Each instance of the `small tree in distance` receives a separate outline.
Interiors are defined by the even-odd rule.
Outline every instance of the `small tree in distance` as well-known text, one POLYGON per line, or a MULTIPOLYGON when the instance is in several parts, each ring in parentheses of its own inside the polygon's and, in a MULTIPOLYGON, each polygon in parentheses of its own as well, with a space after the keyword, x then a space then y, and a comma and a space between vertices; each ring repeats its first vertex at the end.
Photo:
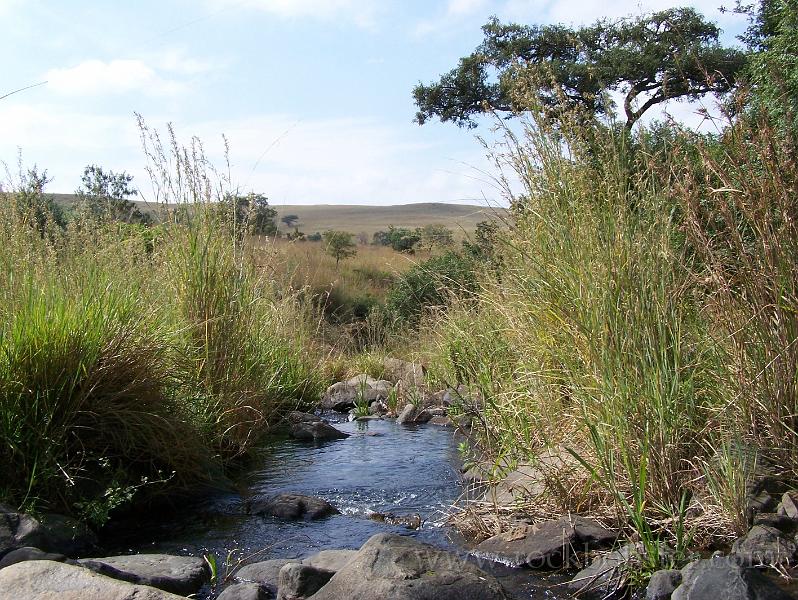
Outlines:
POLYGON ((357 255, 357 249, 351 233, 340 231, 331 230, 325 232, 323 236, 325 247, 325 252, 336 259, 336 267, 342 259, 346 259, 357 255))
POLYGON ((281 222, 285 224, 287 228, 293 228, 295 224, 299 219, 298 215, 294 214, 290 214, 282 217, 281 222))

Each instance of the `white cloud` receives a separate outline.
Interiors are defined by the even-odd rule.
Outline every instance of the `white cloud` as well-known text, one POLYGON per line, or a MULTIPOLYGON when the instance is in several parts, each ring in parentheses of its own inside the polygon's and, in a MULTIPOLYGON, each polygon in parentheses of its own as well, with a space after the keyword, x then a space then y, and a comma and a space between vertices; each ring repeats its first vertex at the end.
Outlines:
POLYGON ((224 8, 239 8, 258 9, 285 18, 311 18, 323 20, 343 19, 365 28, 373 28, 383 3, 373 0, 250 0, 243 3, 237 0, 208 0, 212 5, 224 8))
POLYGON ((449 0, 447 7, 447 14, 451 16, 465 16, 470 15, 484 8, 487 4, 487 0, 449 0))
POLYGON ((143 61, 137 59, 115 60, 107 62, 95 59, 85 61, 73 67, 50 70, 42 77, 48 81, 48 87, 57 92, 68 95, 88 95, 117 94, 135 92, 156 96, 173 95, 185 90, 185 86, 179 82, 165 79, 143 61))

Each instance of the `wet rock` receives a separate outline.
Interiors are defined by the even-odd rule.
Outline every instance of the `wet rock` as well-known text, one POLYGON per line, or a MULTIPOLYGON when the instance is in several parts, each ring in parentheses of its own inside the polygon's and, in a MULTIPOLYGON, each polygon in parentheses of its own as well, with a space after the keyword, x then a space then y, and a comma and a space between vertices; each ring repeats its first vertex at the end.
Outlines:
POLYGON ((266 588, 256 583, 237 583, 227 587, 217 596, 216 600, 268 600, 272 595, 266 588))
POLYGON ((390 513, 382 513, 376 512, 369 515, 369 519, 375 521, 393 525, 400 525, 412 530, 415 530, 420 528, 423 522, 421 516, 418 514, 404 515, 397 515, 390 513))
POLYGON ((324 587, 335 574, 335 572, 303 564, 287 564, 279 571, 277 600, 303 600, 310 597, 324 587))
POLYGON ((356 387, 348 385, 347 382, 339 382, 330 386, 323 395, 321 401, 321 408, 325 410, 333 410, 339 412, 346 412, 355 407, 355 400, 357 399, 359 390, 356 387))
POLYGON ((755 515, 753 525, 761 525, 775 528, 785 533, 793 534, 798 528, 798 522, 785 514, 773 513, 760 513, 755 515))
POLYGON ((180 595, 187 595, 197 592, 209 578, 210 573, 207 565, 201 557, 176 556, 161 554, 137 554, 135 555, 116 556, 79 560, 78 564, 100 574, 124 581, 153 587, 180 595))
POLYGON ((745 535, 734 542, 731 552, 749 565, 779 565, 794 564, 798 547, 794 541, 786 536, 782 531, 773 527, 762 525, 756 525, 745 535))
POLYGON ((410 538, 391 534, 379 534, 369 539, 346 566, 336 573, 327 585, 312 596, 313 600, 339 600, 343 598, 355 598, 367 600, 502 600, 506 598, 500 585, 496 579, 453 554, 410 538))
POLYGON ((671 596, 672 600, 784 600, 792 597, 762 575, 757 569, 744 566, 732 557, 712 557, 714 558, 695 561, 686 566, 682 571, 683 581, 671 596))
POLYGON ((37 548, 29 547, 23 547, 8 552, 0 561, 0 569, 7 567, 20 562, 36 560, 48 560, 58 562, 71 562, 65 555, 56 553, 47 553, 37 548))
POLYGON ((236 571, 235 576, 239 580, 256 583, 261 585, 273 592, 277 592, 279 575, 281 568, 288 564, 299 564, 301 561, 297 559, 273 559, 249 564, 242 567, 236 571))
POLYGON ((348 438, 349 435, 322 421, 317 421, 309 422, 305 421, 291 424, 290 435, 296 439, 308 441, 324 441, 348 438))
POLYGON ((407 404, 400 413, 396 420, 397 424, 420 424, 427 423, 433 416, 428 410, 416 406, 412 404, 407 404))
POLYGON ((287 520, 314 520, 340 513, 337 509, 325 500, 315 497, 299 494, 286 493, 277 495, 267 499, 253 501, 250 506, 251 514, 271 516, 287 520))
POLYGON ((568 563, 571 559, 570 554, 575 551, 582 552, 609 544, 617 538, 617 534, 605 528, 595 521, 581 517, 572 517, 530 525, 522 525, 511 530, 489 538, 476 546, 473 554, 512 566, 528 566, 532 568, 555 568, 568 563))
POLYGON ((682 573, 678 570, 660 570, 653 574, 646 589, 646 600, 670 600, 673 592, 682 583, 682 573))
POLYGON ((370 404, 369 409, 369 414, 379 416, 388 414, 389 410, 386 404, 382 400, 378 400, 370 404))
POLYGON ((21 562, 0 570, 0 600, 176 600, 181 597, 156 588, 128 583, 100 575, 81 567, 58 562, 37 560, 21 562))
POLYGON ((443 427, 453 427, 454 425, 453 421, 447 416, 434 416, 429 422, 429 424, 435 425, 443 427))
POLYGON ((302 563, 319 569, 323 569, 336 572, 342 569, 357 554, 357 550, 351 550, 343 549, 341 550, 324 550, 302 560, 302 563))
POLYGON ((320 417, 314 414, 296 411, 293 411, 288 413, 287 421, 292 424, 299 423, 306 423, 321 422, 322 420, 320 417))

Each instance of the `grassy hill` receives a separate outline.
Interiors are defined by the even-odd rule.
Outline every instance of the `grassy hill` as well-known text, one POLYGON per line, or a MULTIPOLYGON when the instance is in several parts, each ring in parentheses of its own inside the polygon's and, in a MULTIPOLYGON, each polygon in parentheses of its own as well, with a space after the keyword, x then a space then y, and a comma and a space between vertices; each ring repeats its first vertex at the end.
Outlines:
MULTIPOLYGON (((364 232, 371 236, 375 231, 385 230, 390 226, 414 228, 430 224, 442 224, 453 230, 456 234, 471 233, 479 221, 506 217, 506 210, 501 208, 492 208, 469 205, 434 203, 418 203, 414 204, 383 206, 351 205, 292 205, 274 206, 278 214, 277 221, 282 231, 291 231, 280 220, 283 216, 293 214, 299 217, 297 224, 300 230, 307 234, 329 230, 341 230, 356 234, 364 232)), ((56 200, 64 206, 71 206, 75 201, 75 196, 71 194, 53 194, 56 200)), ((151 205, 139 203, 142 210, 152 209, 151 205)))

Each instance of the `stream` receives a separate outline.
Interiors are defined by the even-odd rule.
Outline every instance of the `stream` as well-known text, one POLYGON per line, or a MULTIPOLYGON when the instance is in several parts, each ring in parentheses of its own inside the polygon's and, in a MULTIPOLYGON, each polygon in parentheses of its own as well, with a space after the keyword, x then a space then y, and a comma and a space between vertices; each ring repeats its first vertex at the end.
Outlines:
MULTIPOLYGON (((398 425, 391 419, 362 422, 334 422, 337 415, 323 415, 351 437, 315 445, 286 438, 274 438, 260 449, 253 469, 236 482, 243 492, 218 492, 170 516, 168 521, 137 518, 135 524, 114 533, 114 551, 119 554, 132 552, 201 555, 214 554, 222 564, 230 552, 232 563, 242 559, 252 562, 276 558, 301 558, 325 549, 358 548, 373 535, 383 532, 400 533, 457 553, 464 557, 468 554, 468 543, 446 524, 447 513, 462 493, 458 444, 462 440, 451 429, 429 425, 414 426, 398 425), (322 497, 339 509, 342 514, 316 521, 294 522, 246 514, 247 497, 269 496, 284 492, 292 492, 322 497), (371 520, 367 517, 374 512, 408 515, 419 514, 424 521, 418 531, 371 520)), ((528 570, 510 569, 497 564, 480 565, 499 579, 513 598, 538 599, 571 598, 559 585, 568 578, 558 575, 543 576, 528 570)))

